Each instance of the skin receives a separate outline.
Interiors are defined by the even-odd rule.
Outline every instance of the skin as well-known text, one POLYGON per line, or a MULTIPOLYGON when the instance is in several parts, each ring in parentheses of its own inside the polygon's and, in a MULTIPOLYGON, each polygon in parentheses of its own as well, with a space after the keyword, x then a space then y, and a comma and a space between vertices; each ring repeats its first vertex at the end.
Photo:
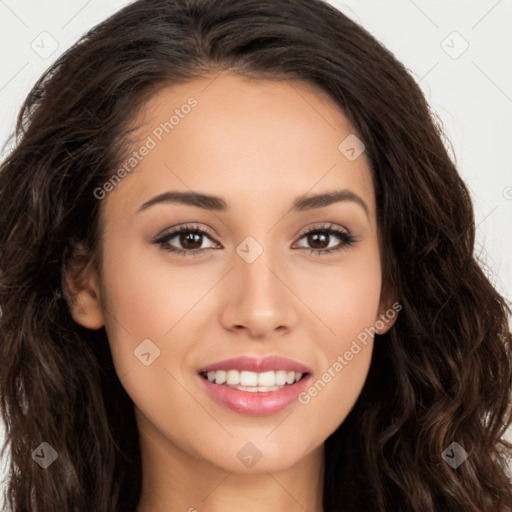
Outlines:
MULTIPOLYGON (((192 95, 199 102, 102 202, 103 240, 100 275, 87 266, 79 278, 66 281, 76 300, 72 313, 78 323, 91 329, 106 328, 118 376, 134 403, 143 463, 143 493, 137 512, 184 511, 321 511, 325 439, 344 421, 359 395, 368 373, 373 345, 373 339, 306 405, 296 402, 280 412, 265 416, 250 416, 234 412, 215 402, 198 384, 197 370, 201 366, 231 357, 277 355, 291 358, 312 368, 313 383, 347 351, 357 336, 390 309, 395 297, 383 295, 379 237, 377 230, 375 196, 366 153, 351 162, 337 147, 353 130, 342 113, 323 92, 304 82, 248 80, 228 73, 163 89, 151 98, 137 120, 139 127, 133 150, 192 95), (196 256, 175 254, 152 242, 156 237, 186 223, 213 233, 193 245, 204 251, 196 256), (141 204, 166 191, 192 191, 223 197, 229 208, 225 211, 212 211, 176 203, 159 203, 138 212, 141 204), (368 213, 354 201, 341 201, 322 208, 295 212, 289 209, 297 197, 342 189, 349 189, 366 203, 368 213), (316 245, 304 232, 331 223, 356 237, 357 242, 330 254, 314 254, 308 249, 340 246, 344 243, 335 234, 316 245), (148 367, 133 355, 143 339, 150 339, 161 352, 148 367), (250 235, 264 250, 253 263, 246 262, 235 250, 250 235), (236 455, 248 441, 256 446, 262 457, 251 468, 245 466, 236 455)), ((183 249, 178 236, 167 244, 183 249)), ((377 331, 387 332, 397 315, 377 331)))

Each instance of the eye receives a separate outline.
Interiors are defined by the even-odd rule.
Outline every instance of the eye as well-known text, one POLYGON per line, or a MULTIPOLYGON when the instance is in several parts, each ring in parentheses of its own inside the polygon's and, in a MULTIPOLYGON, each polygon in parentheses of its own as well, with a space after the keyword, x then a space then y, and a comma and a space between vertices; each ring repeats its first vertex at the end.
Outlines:
MULTIPOLYGON (((206 238, 214 243, 207 248, 218 248, 220 245, 213 241, 213 235, 196 225, 192 226, 185 225, 170 231, 154 239, 152 243, 159 245, 164 250, 177 254, 193 256, 201 253, 206 249, 202 246, 206 238), (179 243, 179 247, 174 246, 179 243)), ((335 227, 331 224, 313 228, 302 235, 299 240, 306 238, 307 243, 312 244, 313 247, 303 247, 312 253, 324 255, 347 248, 359 241, 347 231, 339 227, 335 227), (329 243, 334 240, 338 238, 338 244, 333 246, 329 243)))
POLYGON ((200 247, 205 237, 212 240, 212 235, 197 226, 183 226, 164 234, 153 241, 153 243, 161 246, 164 250, 178 254, 189 255, 195 255, 200 253, 205 249, 200 247), (175 243, 181 244, 181 248, 171 245, 171 240, 177 239, 175 243))
POLYGON ((357 242, 357 238, 352 235, 347 231, 338 227, 333 227, 333 224, 314 228, 308 231, 301 236, 300 239, 306 238, 307 242, 314 247, 309 248, 311 253, 320 254, 326 254, 345 249, 353 245, 357 242), (337 238, 339 241, 337 245, 332 246, 330 243, 333 238, 337 238))

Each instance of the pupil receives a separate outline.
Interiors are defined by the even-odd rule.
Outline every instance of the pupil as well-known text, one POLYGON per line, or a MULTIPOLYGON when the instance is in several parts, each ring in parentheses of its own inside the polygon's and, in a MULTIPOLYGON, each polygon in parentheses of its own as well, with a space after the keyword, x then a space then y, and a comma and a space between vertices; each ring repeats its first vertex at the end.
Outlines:
POLYGON ((201 243, 200 244, 202 235, 198 233, 189 233, 185 234, 182 234, 180 241, 180 242, 184 248, 195 249, 199 247, 200 247, 201 243), (196 245, 199 241, 199 243, 198 247, 193 247, 195 241, 196 245))
POLYGON ((320 242, 320 245, 322 245, 322 243, 325 243, 325 239, 327 236, 326 234, 322 233, 315 233, 317 234, 310 235, 310 243, 314 248, 325 248, 323 247, 317 247, 316 245, 318 241, 318 237, 322 237, 323 239, 324 240, 320 242), (312 239, 313 241, 312 243, 311 241, 312 239))
MULTIPOLYGON (((200 247, 201 243, 202 235, 199 233, 187 233, 181 235, 180 240, 181 243, 184 248, 193 249, 200 247), (198 244, 198 246, 194 246, 194 244, 198 244)), ((309 243, 315 248, 324 248, 323 246, 326 242, 327 235, 323 233, 317 233, 309 236, 309 243)))

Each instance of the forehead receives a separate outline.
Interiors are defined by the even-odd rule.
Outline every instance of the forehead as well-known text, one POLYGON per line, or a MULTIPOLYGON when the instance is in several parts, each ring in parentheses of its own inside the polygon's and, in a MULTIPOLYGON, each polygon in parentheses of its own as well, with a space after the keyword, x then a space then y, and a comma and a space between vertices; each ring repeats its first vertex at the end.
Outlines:
POLYGON ((162 88, 143 105, 135 122, 137 129, 131 137, 131 143, 124 162, 135 159, 133 168, 109 196, 108 201, 114 203, 121 197, 134 204, 166 190, 195 190, 232 198, 228 205, 248 207, 256 200, 272 204, 304 194, 349 187, 359 195, 364 195, 372 215, 375 209, 370 168, 364 151, 356 158, 347 158, 346 147, 356 135, 343 113, 325 92, 313 85, 302 81, 249 80, 229 73, 162 88))

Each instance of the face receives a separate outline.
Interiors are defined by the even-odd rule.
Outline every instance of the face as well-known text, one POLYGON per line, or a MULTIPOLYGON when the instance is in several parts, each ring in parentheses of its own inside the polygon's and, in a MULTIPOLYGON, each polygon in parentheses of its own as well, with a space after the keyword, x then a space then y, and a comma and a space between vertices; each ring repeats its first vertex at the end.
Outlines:
MULTIPOLYGON (((133 401, 140 435, 169 454, 237 472, 251 472, 250 457, 260 457, 255 467, 262 472, 286 469, 321 449, 326 438, 343 422, 359 395, 368 373, 373 345, 373 326, 389 309, 392 301, 381 299, 382 277, 375 199, 369 163, 345 117, 324 93, 305 83, 254 81, 227 74, 163 89, 146 104, 121 177, 97 193, 101 201, 103 238, 101 275, 92 274, 85 287, 75 289, 81 313, 73 313, 76 321, 93 330, 105 325, 118 377, 133 401), (330 199, 322 194, 339 194, 330 199)), ((379 333, 385 332, 393 322, 380 322, 379 333)))

